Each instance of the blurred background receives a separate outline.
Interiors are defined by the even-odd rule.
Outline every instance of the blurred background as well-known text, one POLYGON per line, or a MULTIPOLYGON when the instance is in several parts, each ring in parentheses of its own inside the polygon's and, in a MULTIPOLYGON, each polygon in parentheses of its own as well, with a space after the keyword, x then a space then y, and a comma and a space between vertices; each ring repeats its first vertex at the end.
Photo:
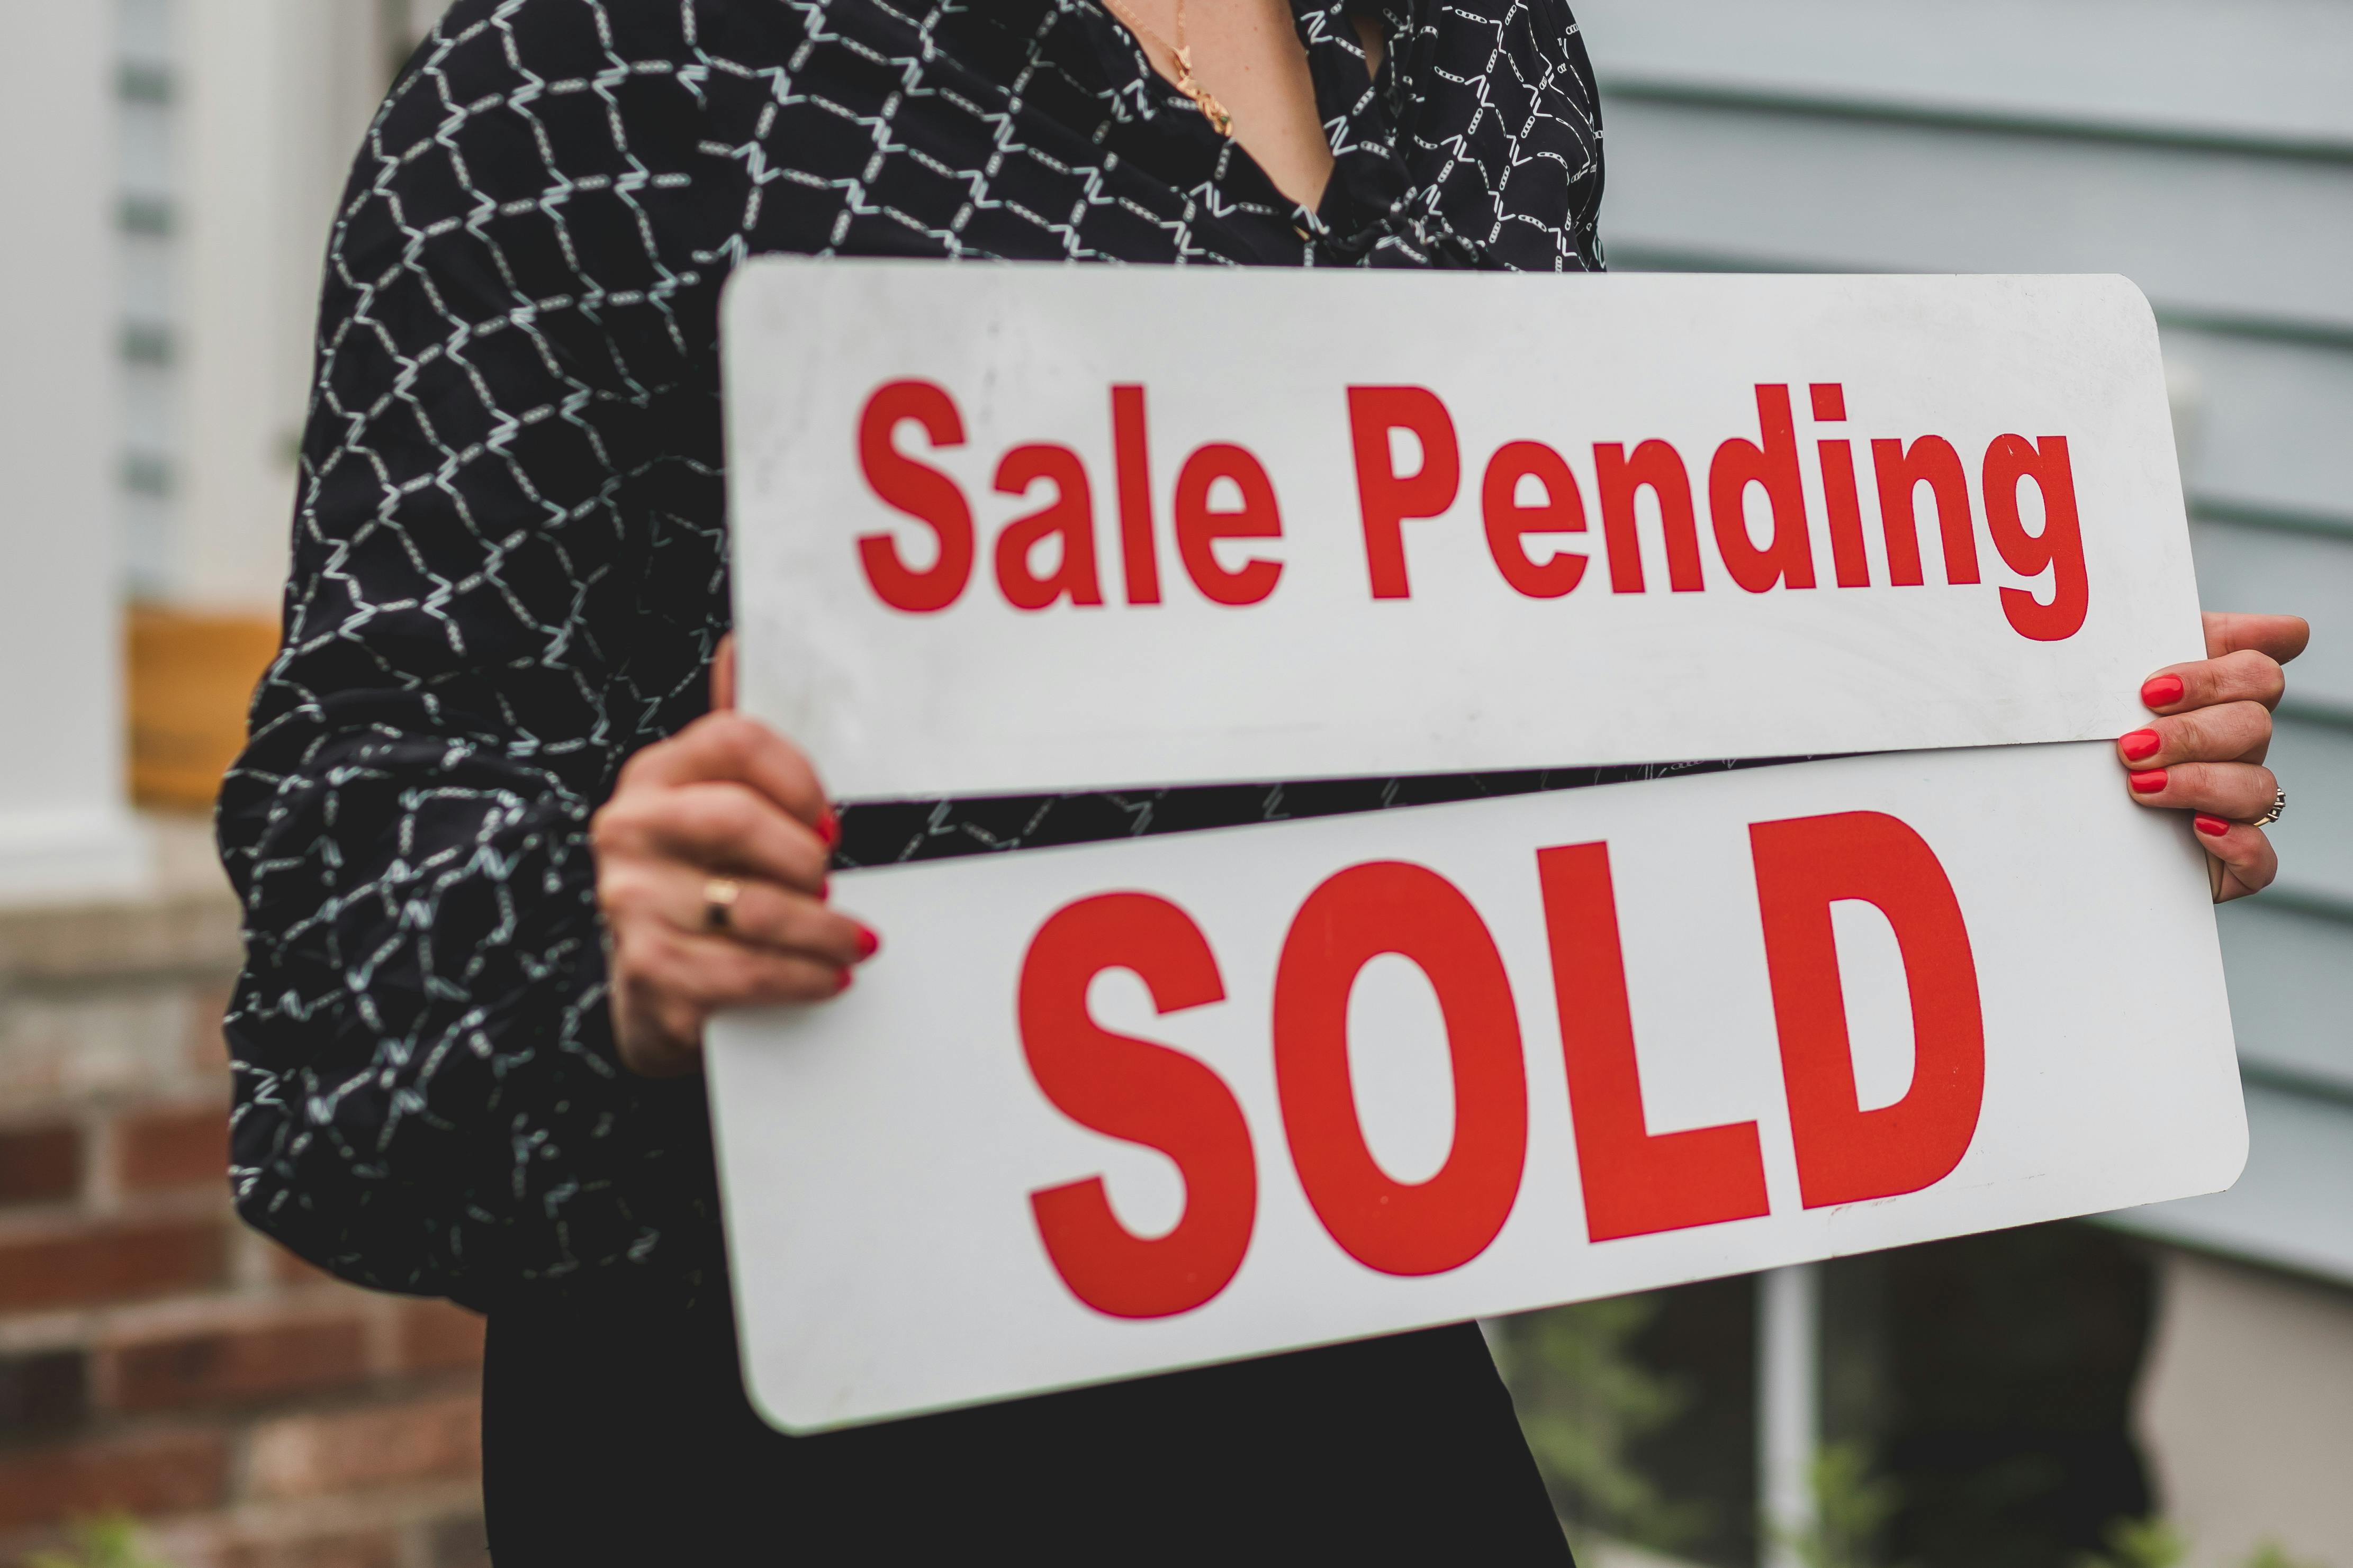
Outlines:
MULTIPOLYGON (((2207 605, 2302 613, 2316 625, 2273 754, 2294 794, 2279 885, 2221 918, 2254 1141, 2245 1179, 2221 1196, 1565 1310, 1488 1326, 1555 1495, 1591 1564, 1780 1568, 2086 1568, 2094 1564, 2353 1568, 2353 0, 1587 0, 1577 9, 1603 84, 1609 174, 1603 234, 1620 269, 2122 271, 2158 309, 2207 605)), ((326 1279, 233 1225, 221 1187, 227 1070, 216 1024, 237 956, 235 910, 211 861, 204 816, 274 640, 320 258, 345 171, 384 85, 436 19, 438 0, 0 0, 0 1565, 49 1549, 73 1562, 205 1568, 458 1568, 483 1558, 474 1429, 479 1322, 448 1305, 369 1297, 326 1279)))

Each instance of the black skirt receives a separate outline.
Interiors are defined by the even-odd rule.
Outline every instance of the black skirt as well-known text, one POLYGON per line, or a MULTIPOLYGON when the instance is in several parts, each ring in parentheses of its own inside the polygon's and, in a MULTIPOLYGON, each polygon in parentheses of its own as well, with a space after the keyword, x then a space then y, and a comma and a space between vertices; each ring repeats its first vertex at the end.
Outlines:
POLYGON ((546 1564, 945 1563, 989 1556, 1026 1563, 1354 1562, 1568 1565, 1570 1555, 1500 1380, 1475 1326, 1446 1328, 807 1437, 779 1435, 755 1415, 743 1392, 731 1315, 723 1302, 694 1310, 615 1299, 503 1309, 491 1314, 484 1383, 484 1479, 491 1544, 498 1568, 546 1564))

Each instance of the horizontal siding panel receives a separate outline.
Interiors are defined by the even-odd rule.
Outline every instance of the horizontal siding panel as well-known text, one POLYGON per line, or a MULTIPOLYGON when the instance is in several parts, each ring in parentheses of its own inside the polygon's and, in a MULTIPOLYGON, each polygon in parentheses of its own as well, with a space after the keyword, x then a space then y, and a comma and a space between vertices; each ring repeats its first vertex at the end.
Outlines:
POLYGON ((2278 723, 2269 759, 2289 794, 2292 807, 2272 832, 2282 863, 2277 887, 2284 892, 2353 910, 2353 728, 2283 717, 2278 723))
POLYGON ((2353 1105, 2250 1084, 2246 1091, 2251 1143, 2249 1163, 2240 1182, 2226 1193, 2127 1210, 2105 1217, 2122 1228, 2343 1281, 2353 1278, 2353 1105))
POLYGON ((2241 1058, 2250 1070, 2279 1074, 2353 1098, 2353 921, 2331 918, 2256 899, 2233 901, 2218 911, 2233 1027, 2241 1058))
MULTIPOLYGON (((2188 395, 2182 440, 2185 482, 2195 503, 2205 507, 2281 513, 2353 534, 2353 344, 2331 345, 2257 337, 2169 323, 2162 331, 2164 351, 2179 392, 2188 395)), ((2353 297, 2353 260, 2348 260, 2346 290, 2353 297)))
POLYGON ((1777 95, 2162 134, 2191 134, 2353 148, 2353 8, 2337 0, 2234 0, 2227 6, 2184 0, 1571 0, 1605 84, 1777 95))
POLYGON ((1721 265, 1849 270, 2123 272, 2139 283, 2163 312, 2342 333, 2353 330, 2353 164, 2161 147, 1754 109, 1610 99, 1605 94, 1610 168, 1602 223, 1605 240, 1635 265, 1721 265))
POLYGON ((2268 611, 2303 616, 2313 624, 2314 637, 2306 652, 2288 668, 2291 707, 2327 710, 2353 720, 2353 535, 2345 538, 2201 520, 2193 523, 2191 536, 2201 603, 2209 608, 2268 611))

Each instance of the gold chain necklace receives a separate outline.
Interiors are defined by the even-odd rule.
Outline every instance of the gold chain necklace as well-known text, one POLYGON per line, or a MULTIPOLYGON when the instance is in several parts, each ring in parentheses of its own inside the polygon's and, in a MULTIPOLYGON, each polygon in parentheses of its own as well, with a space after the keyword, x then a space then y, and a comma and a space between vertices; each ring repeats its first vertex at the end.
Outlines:
POLYGON ((1171 45, 1113 0, 1103 0, 1106 7, 1134 32, 1169 54, 1176 63, 1178 74, 1175 85, 1177 90, 1190 100, 1221 136, 1232 137, 1233 120, 1229 110, 1196 79, 1186 37, 1186 0, 1176 0, 1175 14, 1176 44, 1171 45))

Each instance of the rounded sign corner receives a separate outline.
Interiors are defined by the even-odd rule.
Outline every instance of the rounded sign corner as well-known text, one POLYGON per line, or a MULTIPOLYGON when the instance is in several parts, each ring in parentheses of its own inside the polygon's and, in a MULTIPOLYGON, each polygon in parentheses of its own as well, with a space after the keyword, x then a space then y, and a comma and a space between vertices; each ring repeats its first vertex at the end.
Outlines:
POLYGON ((2251 1138, 2242 1099, 2237 1105, 2226 1146, 2218 1140, 2216 1174, 2213 1184, 2205 1190, 2211 1193, 2226 1192, 2236 1186, 2245 1174, 2251 1151, 2251 1138))
POLYGON ((741 1372, 746 1401, 764 1424, 780 1434, 797 1437, 815 1436, 854 1423, 824 1417, 814 1413, 791 1411, 768 1397, 747 1350, 742 1358, 741 1372))
POLYGON ((2091 279, 2104 293, 2116 296, 2122 309, 2121 313, 2128 316, 2152 344, 2159 340, 2159 327, 2153 305, 2146 292, 2133 278, 2122 273, 2090 274, 2091 279))

